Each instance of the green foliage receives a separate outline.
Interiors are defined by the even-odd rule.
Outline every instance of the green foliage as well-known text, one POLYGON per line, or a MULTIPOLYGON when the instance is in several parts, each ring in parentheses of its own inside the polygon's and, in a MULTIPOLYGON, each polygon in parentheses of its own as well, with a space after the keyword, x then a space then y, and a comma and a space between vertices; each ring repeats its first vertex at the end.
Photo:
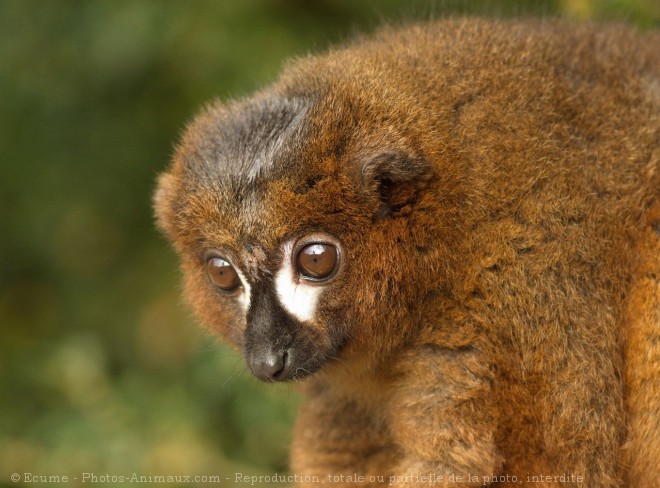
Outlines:
POLYGON ((567 13, 576 18, 627 19, 645 27, 657 26, 660 15, 655 0, 501 2, 491 1, 242 0, 238 1, 5 1, 0 1, 0 401, 0 485, 8 484, 11 473, 58 474, 79 478, 68 485, 79 486, 82 472, 113 475, 148 474, 219 475, 233 479, 233 473, 264 474, 286 470, 287 443, 298 399, 290 387, 263 386, 248 376, 240 357, 200 333, 180 301, 175 255, 154 229, 150 201, 156 174, 165 168, 182 125, 209 99, 239 97, 273 80, 285 58, 317 51, 387 20, 429 19, 452 13, 511 15, 567 13))

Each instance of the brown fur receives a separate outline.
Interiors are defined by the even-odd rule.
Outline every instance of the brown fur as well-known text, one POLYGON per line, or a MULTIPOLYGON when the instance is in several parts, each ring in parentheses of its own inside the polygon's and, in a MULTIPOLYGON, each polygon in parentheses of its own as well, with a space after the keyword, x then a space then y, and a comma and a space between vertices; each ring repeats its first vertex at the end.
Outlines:
MULTIPOLYGON (((208 247, 225 249, 255 278, 278 268, 281 243, 288 237, 320 229, 340 239, 345 254, 340 274, 325 290, 317 316, 298 331, 329 357, 320 372, 300 382, 305 395, 292 446, 292 471, 300 475, 364 474, 362 483, 340 482, 331 486, 431 486, 419 476, 433 476, 438 485, 481 486, 487 476, 552 476, 569 473, 584 479, 567 485, 591 487, 653 487, 660 479, 660 35, 639 35, 624 27, 577 26, 547 21, 506 22, 466 19, 380 32, 347 48, 293 62, 274 86, 248 100, 211 106, 189 126, 169 172, 161 178, 155 204, 159 222, 181 255, 188 299, 204 323, 237 347, 243 347, 246 320, 236 304, 208 285, 201 256, 208 247), (269 161, 257 167, 258 152, 269 161), (342 343, 334 356, 330 344, 342 343)), ((558 486, 545 480, 533 486, 558 486)), ((497 486, 518 486, 509 479, 497 486)))

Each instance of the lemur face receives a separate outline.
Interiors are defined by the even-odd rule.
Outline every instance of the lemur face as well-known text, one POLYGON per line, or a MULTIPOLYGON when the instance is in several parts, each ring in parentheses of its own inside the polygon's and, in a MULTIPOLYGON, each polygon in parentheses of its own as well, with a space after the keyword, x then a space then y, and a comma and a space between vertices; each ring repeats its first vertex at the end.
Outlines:
POLYGON ((318 232, 298 233, 279 241, 280 245, 265 250, 257 236, 233 251, 231 245, 212 247, 205 252, 204 265, 209 286, 220 295, 221 300, 237 302, 238 323, 244 323, 240 340, 247 363, 253 373, 262 380, 279 381, 300 378, 316 371, 328 359, 337 356, 344 337, 341 311, 328 318, 326 308, 332 303, 333 283, 342 273, 344 254, 340 241, 330 233, 318 232))
POLYGON ((161 177, 155 203, 160 225, 172 240, 182 258, 186 295, 202 321, 241 350, 250 369, 260 379, 270 381, 296 380, 309 375, 359 341, 369 341, 387 315, 389 299, 401 299, 400 283, 411 283, 402 272, 414 254, 405 247, 420 248, 411 236, 411 222, 393 218, 398 213, 409 211, 411 195, 404 183, 420 174, 420 165, 412 160, 403 161, 401 170, 395 168, 400 151, 373 151, 366 142, 357 140, 345 114, 320 109, 315 102, 270 95, 228 107, 211 107, 192 123, 179 146, 170 172, 161 177))

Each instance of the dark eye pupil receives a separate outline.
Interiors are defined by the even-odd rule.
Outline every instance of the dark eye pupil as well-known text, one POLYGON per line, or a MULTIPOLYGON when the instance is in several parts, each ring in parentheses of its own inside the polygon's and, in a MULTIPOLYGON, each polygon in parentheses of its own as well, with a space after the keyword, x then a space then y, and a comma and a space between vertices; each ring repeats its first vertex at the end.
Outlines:
POLYGON ((207 261, 207 273, 211 282, 219 288, 225 291, 230 291, 236 289, 240 284, 240 280, 237 273, 228 261, 214 256, 207 261))
POLYGON ((302 276, 315 279, 321 279, 330 275, 336 267, 337 259, 337 252, 335 247, 327 244, 310 244, 301 249, 297 258, 297 263, 299 272, 302 276))

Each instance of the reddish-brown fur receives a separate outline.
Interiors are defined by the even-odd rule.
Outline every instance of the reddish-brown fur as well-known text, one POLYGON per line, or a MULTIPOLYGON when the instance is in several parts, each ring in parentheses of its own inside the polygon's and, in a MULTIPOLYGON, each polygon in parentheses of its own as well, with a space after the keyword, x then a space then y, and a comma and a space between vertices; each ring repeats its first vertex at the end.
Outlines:
MULTIPOLYGON (((306 398, 293 434, 292 471, 301 475, 356 474, 365 476, 363 483, 339 482, 331 486, 432 486, 420 476, 433 476, 438 485, 481 486, 488 476, 515 476, 526 485, 530 476, 572 474, 583 478, 569 486, 652 488, 660 481, 660 37, 656 33, 643 36, 623 27, 578 26, 546 21, 507 22, 466 19, 389 31, 339 50, 294 62, 275 85, 252 99, 306 99, 302 139, 287 146, 289 166, 264 178, 248 206, 218 180, 240 180, 241 175, 209 172, 216 154, 232 163, 213 135, 244 117, 253 100, 211 107, 190 125, 169 172, 162 177, 155 201, 159 222, 181 255, 188 299, 204 323, 239 348, 246 322, 238 307, 209 287, 200 257, 206 244, 241 254, 245 241, 259 244, 250 262, 276 269, 280 244, 289 236, 320 228, 340 239, 346 255, 341 274, 325 294, 319 316, 301 334, 318 334, 320 348, 336 333, 346 337, 339 355, 300 384, 306 398)), ((558 486, 546 479, 533 486, 558 486)), ((519 486, 510 480, 497 486, 519 486)))

